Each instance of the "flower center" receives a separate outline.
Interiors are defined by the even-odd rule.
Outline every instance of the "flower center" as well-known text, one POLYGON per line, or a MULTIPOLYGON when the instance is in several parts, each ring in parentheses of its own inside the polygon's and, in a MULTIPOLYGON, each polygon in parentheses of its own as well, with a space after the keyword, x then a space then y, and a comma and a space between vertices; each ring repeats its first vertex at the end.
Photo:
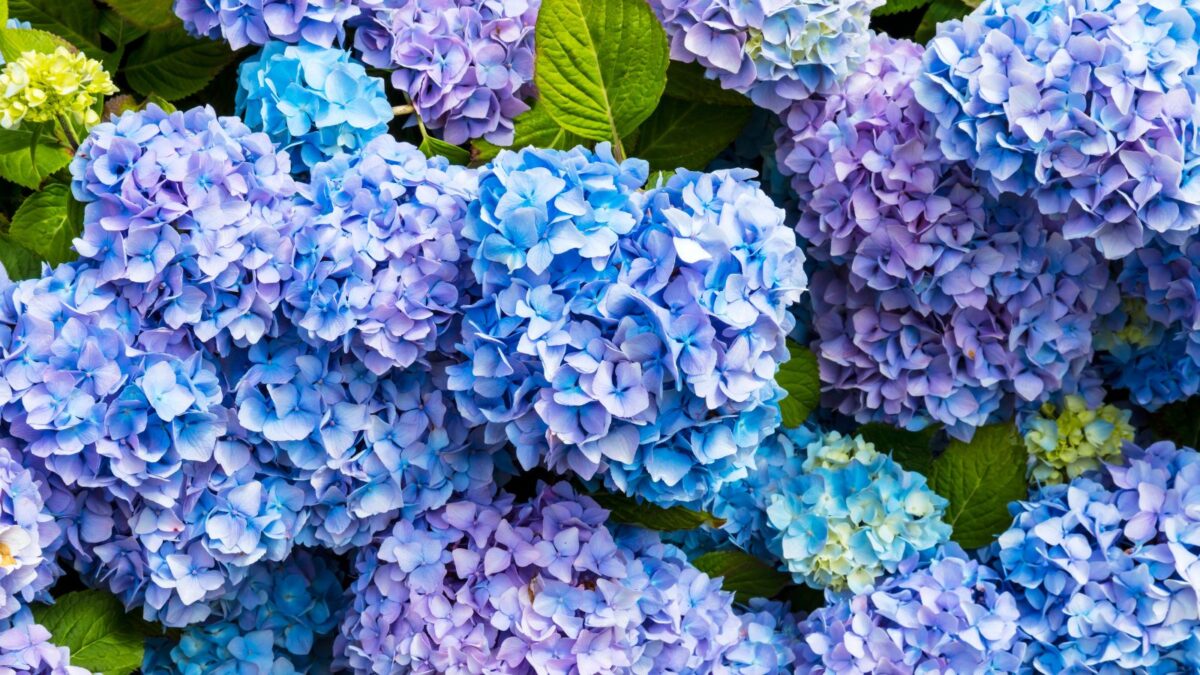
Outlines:
POLYGON ((7 543, 0 542, 0 568, 7 568, 16 567, 17 561, 13 555, 7 543))

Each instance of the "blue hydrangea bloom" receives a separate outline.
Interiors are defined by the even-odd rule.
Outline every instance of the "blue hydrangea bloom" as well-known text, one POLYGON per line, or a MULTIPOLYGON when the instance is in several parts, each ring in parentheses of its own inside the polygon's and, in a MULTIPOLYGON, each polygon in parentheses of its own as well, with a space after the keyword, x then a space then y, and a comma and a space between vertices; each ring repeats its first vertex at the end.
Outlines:
POLYGON ((745 610, 737 612, 742 625, 738 642, 724 654, 721 668, 716 671, 733 675, 770 675, 795 672, 802 638, 800 631, 801 622, 799 617, 791 613, 785 604, 753 597, 745 610))
POLYGON ((1124 462, 1060 485, 1046 487, 1029 501, 1009 505, 1015 521, 995 544, 995 565, 1020 604, 1021 630, 1030 644, 1025 666, 1038 673, 1089 672, 1185 672, 1200 664, 1200 613, 1195 592, 1200 561, 1200 519, 1194 506, 1200 491, 1200 454, 1162 441, 1142 449, 1127 443, 1124 462))
POLYGON ((27 467, 21 454, 0 444, 0 619, 8 619, 32 601, 48 601, 48 588, 62 572, 55 561, 57 551, 62 542, 60 529, 45 504, 50 492, 27 467))
POLYGON ((443 158, 428 159, 416 148, 383 135, 367 144, 359 155, 341 156, 314 167, 309 183, 301 187, 306 213, 296 237, 295 276, 284 288, 284 310, 302 336, 315 343, 345 344, 372 371, 381 375, 394 367, 405 368, 440 348, 448 351, 447 334, 464 298, 459 289, 469 284, 470 273, 461 232, 469 202, 476 193, 475 172, 451 165, 443 158))
POLYGON ((356 566, 360 576, 351 589, 355 600, 344 621, 337 649, 342 665, 362 673, 483 671, 488 672, 611 672, 656 673, 710 672, 740 639, 741 623, 732 608, 732 595, 690 564, 678 549, 661 543, 653 532, 631 530, 616 538, 603 526, 608 513, 564 484, 540 487, 535 500, 517 505, 509 495, 490 500, 457 501, 417 519, 400 521, 379 546, 362 549, 356 566))
POLYGON ((648 165, 635 159, 618 164, 604 144, 597 150, 503 152, 480 174, 480 198, 473 203, 464 229, 480 299, 465 310, 460 348, 466 362, 451 368, 449 383, 466 418, 489 427, 489 438, 508 438, 525 468, 542 462, 559 471, 572 470, 588 480, 599 474, 610 487, 662 504, 704 500, 724 481, 745 474, 754 448, 779 423, 773 374, 788 354, 785 339, 795 321, 787 311, 804 289, 803 257, 782 214, 751 180, 752 172, 678 173, 664 186, 642 193, 648 165))
POLYGON ((24 610, 12 617, 0 621, 0 675, 90 675, 86 669, 71 665, 69 648, 52 644, 50 633, 43 625, 37 624, 29 610, 24 610))
POLYGON ((1187 2, 1145 3, 1134 0, 989 0, 961 21, 942 22, 925 56, 925 73, 914 87, 918 101, 938 119, 937 136, 947 158, 968 161, 992 194, 1033 194, 1042 213, 1066 216, 1064 232, 1070 238, 1091 237, 1106 258, 1121 258, 1159 234, 1176 245, 1195 230, 1200 214, 1200 182, 1196 168, 1200 150, 1197 62, 1200 46, 1195 30, 1200 11, 1187 2))
POLYGON ((174 9, 188 31, 196 36, 227 40, 235 51, 249 45, 262 45, 274 40, 292 43, 302 42, 324 47, 344 42, 346 21, 360 14, 362 4, 374 4, 375 0, 175 0, 174 9))
POLYGON ((757 105, 778 112, 790 102, 833 90, 865 57, 870 34, 867 28, 871 11, 884 3, 879 0, 650 0, 670 39, 672 59, 685 62, 697 62, 706 69, 708 77, 716 79, 726 88, 748 94, 757 105))
POLYGON ((1017 672, 1025 650, 1018 629, 1029 618, 1020 613, 1013 595, 1003 590, 995 571, 968 557, 953 543, 938 552, 937 556, 924 564, 911 557, 898 571, 873 590, 844 597, 813 613, 799 626, 804 638, 800 646, 797 673, 864 675, 870 673, 974 673, 1017 672))
POLYGON ((541 0, 363 0, 364 13, 352 22, 356 27, 354 46, 366 64, 393 71, 391 84, 408 96, 426 127, 441 130, 444 139, 456 145, 471 139, 483 138, 500 145, 510 145, 514 135, 513 118, 530 108, 524 101, 533 97, 534 51, 534 28, 541 0))
POLYGON ((280 42, 270 42, 255 56, 239 65, 239 84, 236 101, 237 112, 251 129, 267 133, 273 142, 290 152, 295 170, 307 170, 339 153, 360 151, 372 138, 385 134, 393 113, 387 98, 383 80, 368 75, 363 65, 352 60, 346 52, 337 48, 324 48, 309 44, 290 45, 280 42))

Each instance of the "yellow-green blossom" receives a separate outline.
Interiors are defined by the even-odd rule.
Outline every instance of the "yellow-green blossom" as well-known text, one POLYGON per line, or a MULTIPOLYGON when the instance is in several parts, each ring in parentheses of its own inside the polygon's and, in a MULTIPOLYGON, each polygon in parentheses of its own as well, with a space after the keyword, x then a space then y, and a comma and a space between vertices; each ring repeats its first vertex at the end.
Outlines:
POLYGON ((95 108, 96 102, 105 95, 113 94, 118 90, 100 63, 80 53, 74 53, 64 47, 59 47, 52 53, 26 52, 18 59, 5 65, 0 75, 0 126, 13 129, 24 121, 43 122, 67 116, 91 126, 99 121, 99 115, 95 108))
POLYGON ((1061 483, 1074 478, 1087 471, 1100 468, 1100 462, 1117 458, 1124 442, 1134 440, 1134 431, 1129 422, 1130 412, 1111 405, 1105 405, 1095 410, 1089 409, 1084 399, 1076 395, 1066 396, 1061 412, 1051 403, 1045 404, 1037 415, 1028 422, 1025 440, 1032 462, 1031 477, 1041 484, 1061 483))

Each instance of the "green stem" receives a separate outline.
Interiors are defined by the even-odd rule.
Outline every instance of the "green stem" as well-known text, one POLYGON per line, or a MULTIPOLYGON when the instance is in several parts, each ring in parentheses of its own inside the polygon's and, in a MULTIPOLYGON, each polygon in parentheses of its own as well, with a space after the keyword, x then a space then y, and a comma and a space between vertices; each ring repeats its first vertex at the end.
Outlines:
POLYGON ((62 131, 68 145, 73 155, 76 152, 81 144, 78 138, 75 134, 73 127, 68 119, 63 116, 59 116, 56 120, 57 125, 62 131))
POLYGON ((394 106, 392 111, 395 116, 399 116, 413 114, 415 110, 414 106, 410 105, 394 106))

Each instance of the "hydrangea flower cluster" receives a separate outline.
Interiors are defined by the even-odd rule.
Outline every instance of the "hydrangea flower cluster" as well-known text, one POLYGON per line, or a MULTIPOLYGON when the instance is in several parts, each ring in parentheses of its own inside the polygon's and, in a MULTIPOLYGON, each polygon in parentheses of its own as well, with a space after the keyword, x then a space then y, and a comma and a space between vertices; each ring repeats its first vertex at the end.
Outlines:
POLYGON ((23 465, 21 454, 0 445, 0 620, 13 616, 24 605, 36 600, 45 601, 48 597, 48 588, 61 572, 54 560, 61 541, 59 528, 45 504, 48 491, 30 470, 23 465))
POLYGON ((1040 413, 1029 417, 1025 422, 1024 440, 1030 454, 1032 479, 1041 484, 1062 483, 1099 468, 1102 462, 1112 462, 1119 459, 1123 443, 1134 440, 1134 431, 1129 422, 1131 412, 1112 405, 1105 405, 1093 410, 1081 396, 1069 395, 1064 398, 1060 409, 1050 403, 1043 405, 1040 413))
POLYGON ((1018 672, 1025 649, 1017 626, 1025 620, 1013 595, 1003 590, 995 571, 966 556, 956 545, 948 545, 931 560, 920 564, 916 558, 907 559, 896 575, 887 579, 878 588, 842 598, 810 615, 799 627, 805 638, 800 650, 797 672, 850 674, 883 673, 957 673, 1018 672))
POLYGON ((280 42, 270 42, 256 55, 240 64, 236 106, 238 113, 250 128, 267 133, 273 142, 289 151, 295 168, 309 169, 339 153, 359 151, 368 141, 385 133, 393 114, 382 79, 368 76, 363 65, 351 60, 343 49, 318 47, 311 44, 290 45, 280 42))
POLYGON ((479 200, 473 203, 464 229, 480 299, 465 311, 461 345, 465 363, 450 368, 450 384, 468 421, 489 426, 491 438, 508 437, 525 468, 543 461, 558 471, 572 470, 588 480, 600 474, 608 486, 662 504, 703 501, 724 481, 744 475, 755 447, 779 423, 773 374, 788 354, 785 340, 794 320, 787 311, 804 288, 803 257, 780 211, 751 180, 751 172, 678 173, 664 186, 642 193, 648 170, 644 161, 616 162, 604 143, 596 150, 503 152, 480 175, 479 200))
POLYGON ((776 532, 769 544, 797 581, 818 588, 865 592, 885 574, 897 571, 906 559, 931 553, 949 539, 950 527, 942 519, 948 502, 929 488, 923 475, 906 471, 888 456, 876 452, 874 446, 859 437, 843 436, 834 431, 809 443, 800 472, 780 482, 779 490, 767 496, 766 512, 771 531, 776 532))
POLYGON ((672 59, 698 63, 706 69, 708 77, 716 79, 726 88, 747 94, 759 106, 779 112, 792 101, 802 100, 814 94, 829 93, 865 59, 870 34, 867 27, 872 10, 883 4, 881 0, 782 0, 760 1, 724 0, 651 0, 651 5, 662 22, 670 39, 672 59))
POLYGON ((0 675, 88 675, 89 671, 70 664, 70 649, 54 645, 51 641, 52 636, 46 628, 36 623, 28 609, 6 620, 0 620, 0 675))
POLYGON ((794 672, 803 638, 800 632, 801 620, 790 612, 785 604, 753 597, 748 604, 747 610, 737 613, 742 624, 738 641, 724 654, 721 666, 716 672, 744 675, 768 675, 794 672))
POLYGON ((1057 222, 1040 217, 1032 204, 1022 200, 993 201, 972 185, 966 165, 946 160, 936 143, 934 119, 915 102, 913 84, 921 71, 920 46, 876 35, 867 60, 835 95, 797 102, 786 113, 786 126, 778 135, 781 167, 790 172, 801 203, 800 233, 810 241, 809 253, 823 264, 812 280, 816 350, 829 405, 861 422, 885 421, 915 430, 939 421, 956 437, 969 438, 974 429, 1016 409, 1045 401, 1053 392, 1078 390, 1080 377, 1091 358, 1098 314, 1111 310, 1117 298, 1104 263, 1084 244, 1066 240, 1057 222))
POLYGON ((245 672, 253 666, 261 673, 327 672, 331 666, 332 643, 343 612, 343 585, 330 563, 323 557, 299 549, 283 564, 263 564, 255 566, 236 592, 221 601, 221 619, 186 629, 176 645, 166 641, 147 653, 143 671, 149 675, 166 675, 173 673, 245 672))
POLYGON ((661 543, 654 533, 632 530, 616 538, 603 526, 607 513, 589 498, 576 495, 567 483, 541 487, 534 501, 515 505, 511 496, 454 502, 413 521, 400 521, 377 548, 363 549, 357 564, 359 576, 352 589, 355 598, 341 629, 346 664, 357 672, 446 672, 469 668, 483 672, 708 672, 739 639, 741 623, 731 608, 732 596, 690 564, 678 549, 661 543))
POLYGON ((534 69, 533 32, 541 0, 388 0, 365 2, 364 13, 352 23, 356 26, 354 45, 364 62, 374 67, 393 70, 392 85, 407 94, 426 127, 441 130, 445 140, 456 145, 479 137, 503 146, 512 143, 515 117, 530 108, 523 100, 531 98, 534 69))
POLYGON ((11 129, 25 122, 38 123, 61 119, 92 125, 100 120, 95 108, 96 102, 105 96, 117 92, 116 87, 100 62, 60 46, 53 53, 25 52, 20 58, 5 64, 0 76, 0 127, 11 129))
POLYGON ((290 43, 305 42, 323 47, 329 47, 344 42, 346 21, 360 14, 362 5, 373 4, 378 0, 175 0, 174 9, 188 31, 196 36, 227 40, 235 51, 249 45, 264 45, 273 40, 290 43))
POLYGON ((1200 263, 1200 239, 1194 238, 1179 247, 1155 241, 1124 258, 1117 280, 1122 300, 1121 305, 1104 318, 1104 328, 1096 337, 1097 362, 1106 379, 1113 387, 1128 390, 1131 401, 1152 410, 1166 404, 1187 399, 1200 391, 1200 263))
POLYGON ((1195 639, 1200 623, 1195 587, 1200 558, 1200 520, 1193 505, 1200 490, 1200 454, 1162 441, 1143 449, 1126 444, 1124 462, 1076 479, 1069 484, 1047 486, 1030 501, 1009 505, 1016 521, 996 542, 996 566, 1017 598, 1022 630, 1031 645, 1026 659, 1034 671, 1047 674, 1088 670, 1098 672, 1132 671, 1177 672, 1193 670, 1200 661, 1200 643, 1195 639))
POLYGON ((439 348, 465 296, 460 290, 471 282, 461 232, 469 201, 476 193, 475 172, 449 165, 445 158, 428 159, 416 148, 381 135, 356 155, 344 155, 314 167, 310 182, 301 188, 307 212, 297 236, 296 277, 284 288, 284 310, 301 334, 314 343, 346 343, 371 371, 381 374, 394 367, 405 368, 439 348))
POLYGON ((926 54, 925 73, 914 88, 920 104, 936 116, 941 151, 949 158, 969 162, 992 194, 1034 195, 1043 214, 1066 216, 1064 231, 1069 238, 1090 237, 1107 258, 1121 258, 1159 234, 1174 244, 1195 231, 1200 205, 1200 182, 1195 181, 1198 152, 1196 126, 1200 121, 1196 72, 1200 44, 1192 28, 1200 14, 1190 3, 1143 3, 1132 0, 1063 0, 1047 4, 1036 0, 989 0, 963 20, 942 23, 926 54))

